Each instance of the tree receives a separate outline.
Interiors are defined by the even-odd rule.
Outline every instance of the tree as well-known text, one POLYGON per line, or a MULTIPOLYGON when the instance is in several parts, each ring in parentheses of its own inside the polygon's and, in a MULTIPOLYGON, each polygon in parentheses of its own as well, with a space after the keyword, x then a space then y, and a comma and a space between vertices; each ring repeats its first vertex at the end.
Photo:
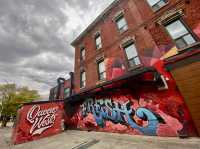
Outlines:
POLYGON ((39 98, 39 95, 37 91, 35 90, 29 90, 29 88, 27 87, 18 87, 14 84, 1 84, 0 87, 0 120, 2 123, 2 127, 6 127, 7 122, 12 118, 16 117, 17 111, 21 106, 25 103, 31 102, 36 99, 39 98))

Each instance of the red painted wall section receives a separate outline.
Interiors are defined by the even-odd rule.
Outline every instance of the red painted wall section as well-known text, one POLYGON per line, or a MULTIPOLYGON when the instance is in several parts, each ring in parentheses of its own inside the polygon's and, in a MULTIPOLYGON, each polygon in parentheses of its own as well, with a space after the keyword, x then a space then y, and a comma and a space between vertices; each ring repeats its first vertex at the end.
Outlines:
POLYGON ((124 133, 136 135, 145 135, 162 136, 169 137, 182 135, 195 136, 195 129, 194 131, 193 123, 189 115, 189 113, 185 105, 181 99, 180 95, 176 94, 172 91, 168 92, 158 92, 151 89, 144 89, 139 95, 139 97, 137 97, 132 94, 125 94, 113 93, 113 95, 105 97, 88 99, 78 107, 76 113, 72 117, 67 119, 67 125, 72 128, 77 128, 83 130, 105 131, 108 132, 124 133), (168 94, 172 94, 169 97, 168 94))
POLYGON ((64 115, 63 106, 63 102, 53 102, 49 103, 44 103, 38 104, 24 105, 19 111, 18 109, 18 114, 16 123, 12 136, 12 143, 14 144, 18 144, 26 142, 35 140, 49 136, 62 132, 62 120, 64 115))
POLYGON ((83 67, 87 74, 87 78, 86 88, 94 86, 103 82, 98 82, 97 65, 91 61, 103 55, 105 61, 106 71, 106 81, 114 79, 128 73, 127 60, 123 49, 119 48, 123 38, 135 36, 135 44, 137 48, 139 57, 141 62, 141 66, 147 67, 152 66, 156 68, 159 73, 163 76, 167 83, 169 89, 160 90, 154 86, 145 86, 142 84, 135 84, 135 82, 129 82, 127 89, 113 91, 112 93, 100 97, 98 96, 87 99, 81 103, 71 105, 75 108, 72 113, 65 117, 66 122, 69 127, 84 130, 91 130, 145 135, 164 136, 177 136, 181 135, 196 136, 196 131, 186 105, 183 98, 180 94, 174 81, 170 73, 165 70, 164 71, 163 60, 172 56, 178 54, 178 50, 173 41, 165 30, 164 26, 157 24, 157 19, 164 14, 165 10, 178 9, 176 10, 183 9, 184 13, 183 20, 194 33, 194 35, 200 38, 199 9, 199 1, 195 0, 188 2, 180 1, 172 0, 161 10, 156 13, 152 11, 145 1, 125 1, 117 7, 101 22, 76 45, 75 72, 75 90, 77 94, 80 90, 79 81, 80 75, 80 67, 83 67), (115 13, 123 8, 125 11, 125 19, 126 17, 130 29, 135 30, 136 23, 140 24, 145 21, 145 26, 141 26, 137 31, 124 33, 119 35, 115 29, 112 19, 115 13), (96 28, 102 28, 102 36, 103 48, 101 52, 96 52, 92 34, 96 32, 96 28), (87 51, 86 60, 82 66, 80 60, 79 43, 84 45, 87 51), (135 2, 138 8, 134 7, 130 7, 130 11, 127 6, 133 6, 135 2), (149 14, 145 13, 141 13, 144 9, 149 14), (103 28, 110 28, 107 26, 111 26, 109 31, 103 28), (141 15, 133 15, 140 13, 136 10, 139 10, 141 15), (133 86, 138 86, 137 89, 131 87, 133 86))
POLYGON ((197 24, 193 31, 198 37, 199 39, 200 37, 200 23, 198 24, 197 24))
MULTIPOLYGON (((164 90, 160 90, 154 86, 149 86, 139 85, 134 82, 129 82, 130 88, 117 90, 103 95, 90 98, 87 99, 82 103, 78 105, 76 104, 71 106, 77 107, 75 108, 75 112, 69 114, 64 118, 69 128, 73 128, 77 129, 85 130, 104 131, 109 132, 124 133, 136 135, 147 135, 158 136, 173 137, 182 135, 191 136, 196 136, 196 131, 191 118, 188 110, 184 102, 183 98, 178 91, 175 83, 171 76, 168 72, 164 70, 163 61, 157 60, 154 65, 161 74, 167 79, 168 89, 164 90), (133 89, 132 88, 133 85, 137 85, 139 88, 133 89)), ((114 74, 116 71, 116 75, 123 73, 123 67, 114 69, 111 72, 112 75, 108 76, 113 79, 114 74)))

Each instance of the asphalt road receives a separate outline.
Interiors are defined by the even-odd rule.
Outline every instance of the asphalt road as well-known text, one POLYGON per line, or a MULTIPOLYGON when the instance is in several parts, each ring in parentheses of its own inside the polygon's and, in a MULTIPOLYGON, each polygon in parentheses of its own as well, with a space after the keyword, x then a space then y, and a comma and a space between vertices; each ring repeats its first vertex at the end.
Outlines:
POLYGON ((14 146, 10 144, 11 130, 12 129, 7 128, 5 129, 0 129, 0 149, 200 149, 200 139, 198 138, 181 139, 177 138, 169 138, 153 137, 135 136, 123 134, 104 133, 100 132, 95 132, 77 131, 73 130, 67 131, 61 134, 46 138, 40 140, 14 146))

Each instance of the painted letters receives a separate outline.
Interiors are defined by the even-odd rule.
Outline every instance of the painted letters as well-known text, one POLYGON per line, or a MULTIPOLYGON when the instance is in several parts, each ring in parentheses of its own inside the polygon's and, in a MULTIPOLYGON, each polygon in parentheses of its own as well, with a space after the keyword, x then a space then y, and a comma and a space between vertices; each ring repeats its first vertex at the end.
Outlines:
POLYGON ((129 101, 123 104, 118 103, 114 102, 110 99, 105 99, 97 100, 93 99, 89 99, 81 105, 82 116, 86 117, 88 113, 92 113, 98 125, 99 126, 103 128, 106 120, 111 121, 116 124, 119 123, 125 125, 129 125, 134 129, 136 129, 142 132, 143 134, 148 135, 156 135, 156 130, 159 123, 155 114, 149 110, 145 108, 132 109, 131 106, 131 102, 129 101), (148 122, 147 126, 143 127, 136 123, 133 117, 136 116, 140 119, 144 120, 148 122))
POLYGON ((32 125, 30 130, 30 134, 33 135, 40 134, 47 129, 53 126, 56 118, 56 114, 58 110, 58 107, 48 108, 50 109, 41 110, 41 107, 39 105, 35 105, 28 111, 27 115, 27 119, 32 125))

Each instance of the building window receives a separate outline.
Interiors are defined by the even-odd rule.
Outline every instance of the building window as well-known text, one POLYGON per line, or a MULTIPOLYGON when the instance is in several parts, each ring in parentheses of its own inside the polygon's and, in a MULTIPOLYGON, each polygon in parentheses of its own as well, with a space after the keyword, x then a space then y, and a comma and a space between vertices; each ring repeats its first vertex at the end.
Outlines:
POLYGON ((136 67, 141 64, 140 60, 138 56, 137 50, 134 43, 132 42, 130 43, 124 47, 125 53, 126 51, 126 57, 127 55, 129 67, 133 68, 136 67))
POLYGON ((80 77, 80 87, 83 88, 86 86, 86 75, 85 71, 82 71, 80 77))
POLYGON ((168 0, 147 0, 147 1, 151 7, 152 7, 153 11, 157 11, 158 10, 167 4, 168 0))
POLYGON ((95 35, 95 39, 96 49, 101 49, 102 48, 102 44, 101 37, 100 33, 98 33, 95 35))
POLYGON ((84 61, 85 59, 85 48, 81 48, 80 57, 81 61, 84 61))
POLYGON ((128 28, 128 27, 125 17, 124 19, 124 15, 121 15, 116 18, 116 22, 118 29, 120 32, 121 33, 127 30, 128 28))
POLYGON ((64 91, 64 98, 66 98, 70 96, 70 88, 65 88, 64 91))
POLYGON ((192 35, 186 27, 181 20, 177 20, 175 21, 170 23, 166 25, 165 26, 166 29, 172 38, 175 42, 177 47, 179 48, 183 48, 196 42, 196 41, 192 35))
POLYGON ((106 78, 106 71, 105 67, 104 60, 100 61, 98 63, 98 72, 99 80, 105 80, 106 78))

